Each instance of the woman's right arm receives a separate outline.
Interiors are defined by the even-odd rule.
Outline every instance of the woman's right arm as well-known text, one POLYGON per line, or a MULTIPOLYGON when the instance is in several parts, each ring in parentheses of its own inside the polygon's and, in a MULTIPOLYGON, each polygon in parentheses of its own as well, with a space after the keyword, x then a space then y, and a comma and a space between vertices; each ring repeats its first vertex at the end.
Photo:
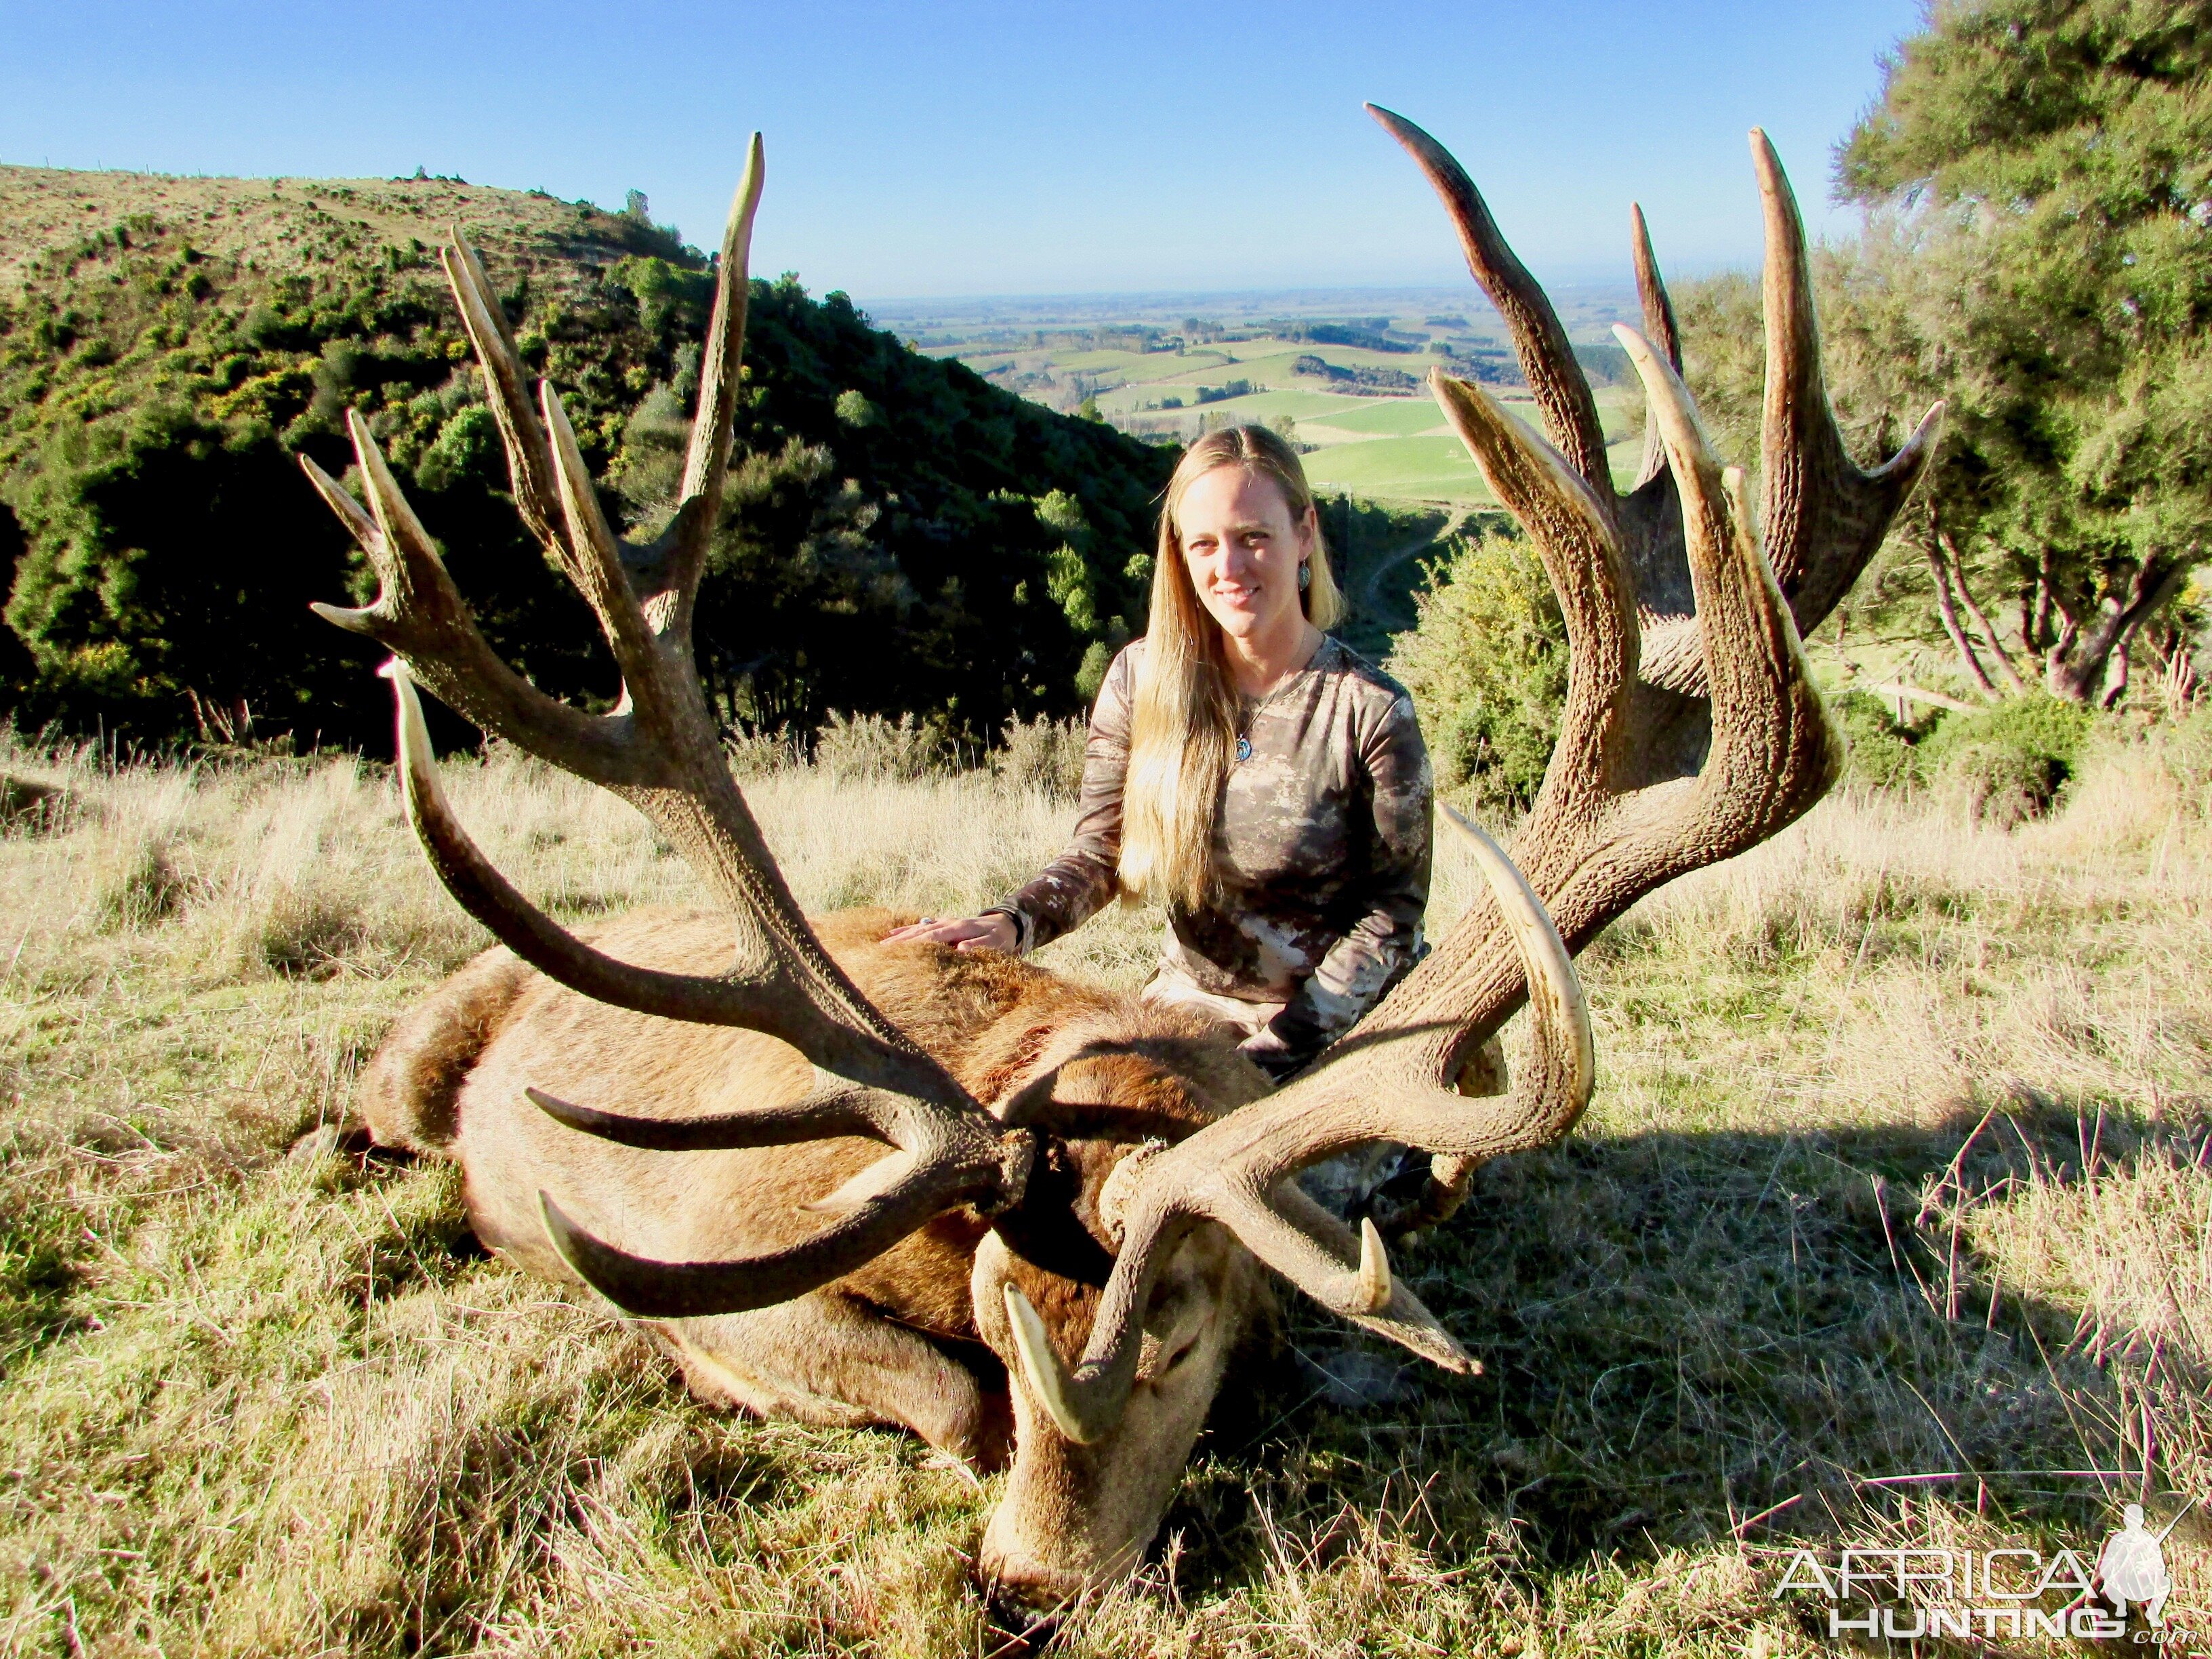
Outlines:
POLYGON ((1006 901, 976 917, 909 927, 889 937, 931 939, 951 944, 997 945, 1009 926, 1014 935, 1006 948, 1026 954, 1076 927, 1118 896, 1123 791, 1127 766, 1134 664, 1134 645, 1117 654, 1101 688, 1091 717, 1076 824, 1071 840, 1060 856, 1006 901))

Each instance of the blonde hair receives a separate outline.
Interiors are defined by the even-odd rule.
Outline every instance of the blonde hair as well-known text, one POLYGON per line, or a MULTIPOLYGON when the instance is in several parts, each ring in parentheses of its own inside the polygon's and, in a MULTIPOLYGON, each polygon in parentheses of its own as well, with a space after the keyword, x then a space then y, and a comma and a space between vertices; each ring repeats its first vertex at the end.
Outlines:
MULTIPOLYGON (((1168 485, 1160 517, 1147 633, 1133 690, 1129 762, 1123 790, 1124 824, 1118 872, 1126 895, 1160 897, 1202 908, 1218 890, 1212 849, 1218 811, 1237 733, 1238 700, 1223 635, 1195 592, 1182 544, 1178 513, 1183 496, 1198 478, 1228 465, 1275 482, 1296 524, 1304 522, 1315 502, 1297 453, 1283 438, 1261 426, 1235 425, 1204 435, 1187 451, 1168 485)), ((1309 583, 1299 596, 1306 619, 1324 630, 1338 621, 1343 607, 1316 517, 1309 583)))

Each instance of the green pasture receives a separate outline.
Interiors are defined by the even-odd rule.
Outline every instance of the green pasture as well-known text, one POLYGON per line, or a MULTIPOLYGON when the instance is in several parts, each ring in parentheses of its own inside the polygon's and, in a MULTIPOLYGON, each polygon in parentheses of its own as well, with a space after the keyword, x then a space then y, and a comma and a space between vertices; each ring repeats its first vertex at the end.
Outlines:
MULTIPOLYGON (((1271 336, 1171 354, 1110 349, 1060 353, 1019 348, 961 354, 979 372, 1010 364, 1107 380, 1097 397, 1108 416, 1162 431, 1179 422, 1187 441, 1202 413, 1210 425, 1226 422, 1297 422, 1299 439, 1313 447, 1304 460, 1315 485, 1382 500, 1476 505, 1492 500, 1478 473, 1429 395, 1352 395, 1293 370, 1300 357, 1317 357, 1336 367, 1392 368, 1424 379, 1431 368, 1459 368, 1429 356, 1291 341, 1271 336), (1197 392, 1239 379, 1253 383, 1251 394, 1200 404, 1197 392), (1182 400, 1179 410, 1157 408, 1168 397, 1182 400)), ((1604 386, 1593 388, 1617 483, 1631 483, 1641 455, 1641 400, 1633 388, 1604 386)), ((1492 388, 1516 415, 1540 431, 1540 418, 1524 391, 1492 388)), ((1419 326, 1422 318, 1395 319, 1401 326, 1419 326)))
POLYGON ((1356 408, 1364 399, 1292 388, 1257 392, 1248 395, 1199 405, 1186 404, 1185 413, 1201 410, 1215 421, 1276 421, 1286 416, 1301 422, 1312 420, 1334 423, 1337 412, 1356 408))
MULTIPOLYGON (((1444 416, 1431 398, 1424 394, 1414 397, 1350 400, 1353 407, 1327 418, 1328 428, 1364 436, 1396 438, 1432 435, 1445 428, 1444 416)), ((1306 436, 1317 439, 1320 434, 1309 433, 1306 436)))
POLYGON ((1178 354, 1165 352, 1144 353, 1119 349, 1104 349, 1053 356, 1054 368, 1086 374, 1121 372, 1134 381, 1148 381, 1185 373, 1199 373, 1209 368, 1218 369, 1233 361, 1229 355, 1210 348, 1178 354))
POLYGON ((1492 500, 1474 465, 1455 436, 1411 436, 1373 439, 1319 449, 1303 457, 1308 477, 1316 488, 1388 499, 1423 500, 1472 504, 1492 500))

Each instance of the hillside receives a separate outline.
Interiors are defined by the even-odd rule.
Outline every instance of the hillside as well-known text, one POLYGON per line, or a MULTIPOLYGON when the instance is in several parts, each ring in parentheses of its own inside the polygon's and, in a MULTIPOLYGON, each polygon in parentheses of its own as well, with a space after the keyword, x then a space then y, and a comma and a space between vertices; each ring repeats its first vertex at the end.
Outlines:
MULTIPOLYGON (((56 721, 153 740, 191 732, 199 710, 248 711, 256 733, 379 745, 386 718, 364 647, 310 617, 306 601, 342 596, 360 577, 343 535, 299 476, 296 454, 343 468, 343 410, 363 410, 500 647, 549 690, 603 698, 614 690, 584 613, 522 536, 506 501, 498 445, 435 259, 436 244, 456 222, 480 251, 514 321, 527 365, 560 387, 613 513, 647 530, 665 514, 713 285, 709 263, 645 216, 447 180, 228 180, 0 167, 0 570, 9 584, 0 688, 21 725, 56 721)), ((740 455, 699 617, 702 663, 720 712, 732 722, 812 727, 828 709, 916 709, 977 736, 1018 714, 1069 712, 1142 611, 1152 502, 1172 458, 1100 425, 1054 414, 898 344, 835 292, 817 301, 791 276, 754 283, 740 455)))

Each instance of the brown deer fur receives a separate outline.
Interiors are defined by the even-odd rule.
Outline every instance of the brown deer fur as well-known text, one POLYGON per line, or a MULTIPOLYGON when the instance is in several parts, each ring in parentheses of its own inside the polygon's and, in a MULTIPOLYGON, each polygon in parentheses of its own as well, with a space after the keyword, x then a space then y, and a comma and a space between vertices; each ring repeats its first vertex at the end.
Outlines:
MULTIPOLYGON (((1093 1446, 1071 1443, 1006 1379, 1016 1359, 1000 1287, 1011 1281, 1028 1295, 1067 1360, 1081 1353, 1117 1239, 1100 1212, 1101 1188, 1129 1149, 1147 1140, 1174 1140, 1266 1092, 1267 1083, 1218 1030, 1188 1015, 1078 984, 1004 955, 880 942, 905 917, 860 909, 814 921, 823 945, 866 994, 995 1115, 1047 1113, 1054 1131, 1023 1203, 988 1228, 969 1210, 946 1213, 854 1273, 793 1302, 745 1313, 647 1323, 702 1401, 812 1423, 899 1425, 978 1468, 1015 1467, 983 1546, 987 1575, 1023 1592, 1059 1595, 1131 1565, 1154 1531, 1236 1344, 1273 1313, 1258 1265, 1218 1227, 1194 1231, 1154 1290, 1140 1384, 1117 1431, 1093 1446)), ((368 1068, 362 1111, 377 1141, 460 1162, 474 1230, 485 1244, 533 1273, 576 1282, 548 1240, 532 1199, 541 1188, 611 1243, 658 1261, 723 1260, 781 1249, 823 1225, 805 1207, 891 1151, 854 1138, 740 1151, 665 1152, 629 1148, 564 1128, 523 1098, 526 1084, 608 1111, 670 1120, 703 1116, 803 1097, 814 1077, 795 1050, 758 1033, 631 1013, 565 989, 495 947, 457 971, 396 1026, 368 1068)), ((728 959, 729 921, 719 913, 643 910, 593 931, 598 947, 642 966, 709 973, 728 959)))

